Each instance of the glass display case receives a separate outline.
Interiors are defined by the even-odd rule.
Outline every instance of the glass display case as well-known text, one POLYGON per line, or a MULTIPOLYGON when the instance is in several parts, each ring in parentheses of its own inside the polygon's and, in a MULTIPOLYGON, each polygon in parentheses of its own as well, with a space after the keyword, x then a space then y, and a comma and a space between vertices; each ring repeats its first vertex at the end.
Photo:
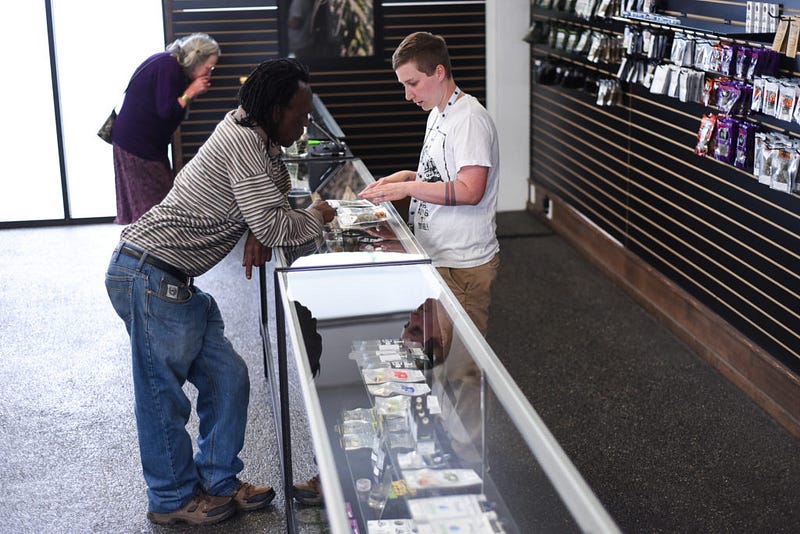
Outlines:
POLYGON ((300 388, 322 485, 330 531, 337 533, 544 532, 617 532, 615 525, 461 307, 390 203, 377 206, 358 203, 356 194, 374 179, 359 159, 344 159, 294 168, 295 178, 307 180, 314 194, 337 205, 337 218, 324 236, 304 246, 276 250, 272 291, 266 291, 267 280, 262 271, 262 328, 268 377, 271 381, 280 443, 289 532, 296 526, 291 492, 293 482, 288 401, 290 388, 300 388), (268 310, 274 310, 276 355, 271 353, 268 310), (288 378, 287 360, 292 357, 297 373, 288 378))
POLYGON ((300 381, 332 532, 558 532, 615 532, 614 524, 430 264, 375 264, 366 268, 339 270, 281 270, 276 272, 277 294, 300 381))

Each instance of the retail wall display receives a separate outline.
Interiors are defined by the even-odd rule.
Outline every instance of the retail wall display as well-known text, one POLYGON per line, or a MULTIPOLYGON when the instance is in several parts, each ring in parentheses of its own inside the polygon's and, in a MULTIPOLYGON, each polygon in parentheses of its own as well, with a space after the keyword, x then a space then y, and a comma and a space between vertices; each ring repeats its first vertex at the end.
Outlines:
MULTIPOLYGON (((621 37, 614 33, 615 27, 604 26, 604 31, 557 22, 535 20, 526 38, 531 43, 545 43, 553 50, 566 52, 592 64, 604 63, 610 70, 616 69, 615 78, 598 78, 587 74, 587 67, 566 63, 563 59, 535 58, 536 82, 586 90, 595 96, 598 107, 623 104, 624 84, 640 84, 654 94, 665 95, 683 102, 699 103, 718 109, 723 120, 717 121, 715 115, 704 115, 700 125, 695 153, 704 156, 710 153, 719 161, 732 164, 736 161, 730 142, 729 132, 738 133, 738 125, 754 112, 761 112, 782 120, 792 120, 795 107, 796 81, 775 78, 780 61, 780 53, 765 47, 752 47, 716 40, 706 36, 700 37, 668 29, 624 24, 621 37), (764 93, 765 79, 774 90, 764 93), (762 106, 765 94, 769 106, 762 106), (727 126, 717 131, 717 124, 727 126), (754 92, 758 99, 754 102, 752 98, 754 92), (727 128, 734 122, 737 128, 727 128)), ((789 177, 788 190, 783 181, 777 182, 776 190, 794 192, 794 177, 789 177)), ((738 158, 739 165, 753 161, 753 153, 747 153, 738 158)), ((582 18, 591 18, 586 11, 580 12, 575 4, 575 14, 582 18)), ((745 142, 739 149, 752 150, 752 142, 745 142)), ((607 18, 609 11, 604 11, 594 17, 607 18)), ((627 12, 617 10, 619 16, 627 12)))
MULTIPOLYGON (((741 1, 659 1, 650 12, 629 13, 623 8, 614 16, 582 18, 566 3, 555 9, 531 2, 531 30, 526 37, 532 49, 531 124, 531 184, 563 201, 638 259, 733 328, 780 376, 800 377, 800 238, 800 194, 796 178, 800 125, 797 108, 800 65, 787 46, 792 19, 800 16, 800 1, 782 3, 777 20, 787 20, 786 42, 774 50, 776 30, 765 32, 746 21, 749 2, 741 1), (566 80, 547 64, 591 74, 593 79, 619 79, 622 95, 617 106, 599 107, 596 93, 566 80), (618 63, 592 62, 578 45, 581 35, 599 33, 619 40, 623 54, 618 63), (578 38, 555 42, 551 35, 561 28, 571 28, 578 38)), ((761 395, 771 383, 747 365, 761 365, 733 350, 726 361, 761 395)), ((789 408, 789 420, 800 422, 800 411, 789 408)))

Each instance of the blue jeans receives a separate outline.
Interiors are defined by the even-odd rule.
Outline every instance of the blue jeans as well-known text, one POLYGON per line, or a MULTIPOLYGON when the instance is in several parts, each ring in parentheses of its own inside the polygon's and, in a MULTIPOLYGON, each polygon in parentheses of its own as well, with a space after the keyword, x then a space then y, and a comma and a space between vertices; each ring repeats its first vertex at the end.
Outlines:
POLYGON ((105 282, 108 294, 115 311, 123 319, 131 341, 135 410, 141 459, 147 490, 150 511, 162 513, 174 511, 184 506, 201 490, 213 495, 226 495, 234 492, 240 483, 236 476, 244 466, 238 455, 243 446, 249 398, 249 380, 247 367, 224 334, 224 324, 218 307, 213 297, 153 266, 115 251, 109 265, 105 282), (187 380, 198 389, 196 409, 199 419, 198 453, 193 457, 192 439, 185 428, 191 414, 191 403, 182 388, 187 380))

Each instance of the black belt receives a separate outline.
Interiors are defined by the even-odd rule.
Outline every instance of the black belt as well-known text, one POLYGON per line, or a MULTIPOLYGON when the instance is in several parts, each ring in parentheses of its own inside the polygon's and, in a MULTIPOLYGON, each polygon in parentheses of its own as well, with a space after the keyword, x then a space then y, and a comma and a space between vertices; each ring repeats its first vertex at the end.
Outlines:
POLYGON ((118 249, 121 254, 137 259, 144 257, 144 262, 153 266, 173 276, 187 285, 192 285, 192 277, 191 277, 179 269, 145 252, 125 244, 121 244, 118 249))

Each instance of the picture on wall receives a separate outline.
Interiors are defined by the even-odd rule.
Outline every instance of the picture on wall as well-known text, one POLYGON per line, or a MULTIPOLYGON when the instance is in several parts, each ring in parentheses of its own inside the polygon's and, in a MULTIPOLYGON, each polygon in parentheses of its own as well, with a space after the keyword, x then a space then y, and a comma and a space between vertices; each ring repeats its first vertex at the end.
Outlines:
POLYGON ((376 0, 283 0, 282 7, 285 11, 285 16, 287 31, 288 53, 311 65, 319 61, 352 58, 367 58, 375 56, 377 48, 376 0))

